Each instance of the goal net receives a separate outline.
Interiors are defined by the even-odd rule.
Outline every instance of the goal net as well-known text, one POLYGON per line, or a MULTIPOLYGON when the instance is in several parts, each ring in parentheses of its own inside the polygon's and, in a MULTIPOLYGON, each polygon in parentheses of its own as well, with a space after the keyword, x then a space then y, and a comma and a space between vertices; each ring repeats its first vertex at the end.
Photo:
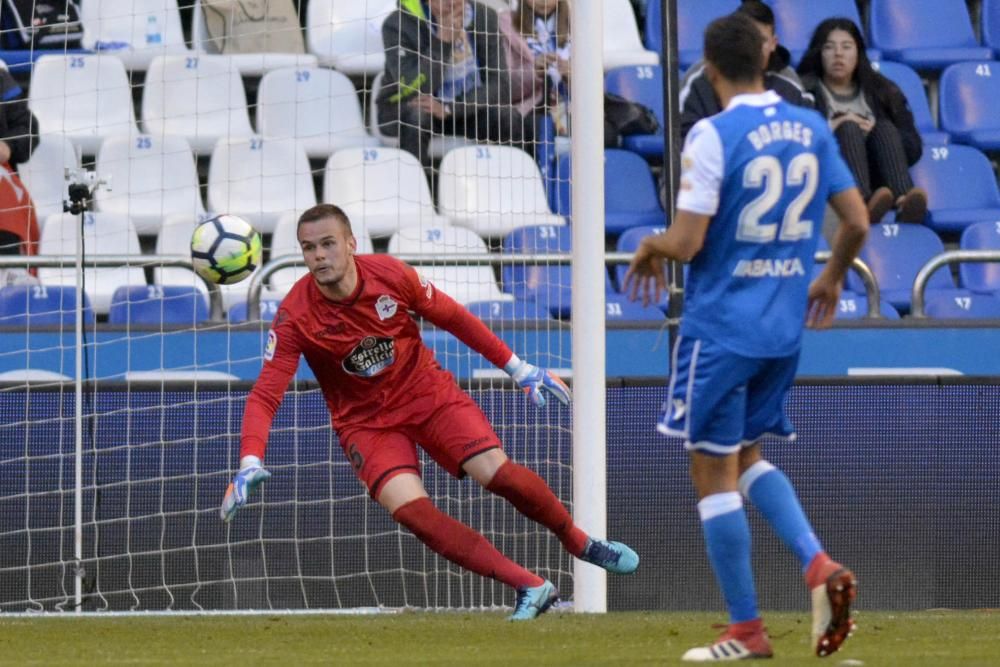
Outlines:
MULTIPOLYGON (((554 257, 569 250, 567 141, 562 124, 566 82, 555 61, 538 82, 513 80, 506 62, 514 57, 522 75, 533 52, 568 55, 561 35, 519 53, 500 37, 498 18, 511 22, 505 4, 478 4, 447 26, 423 14, 426 3, 390 0, 270 2, 271 12, 254 17, 210 0, 84 0, 62 25, 34 32, 2 20, 8 91, 1 113, 32 112, 36 123, 16 137, 26 145, 16 169, 38 220, 35 257, 0 254, 0 610, 7 612, 424 608, 489 609, 512 605, 513 593, 500 583, 462 571, 425 548, 366 495, 341 449, 314 376, 303 360, 273 424, 265 465, 273 474, 229 525, 221 523, 218 505, 238 464, 240 424, 246 397, 260 368, 267 332, 282 297, 305 272, 296 238, 297 215, 319 201, 340 205, 351 219, 359 253, 390 253, 414 264, 421 273, 486 321, 521 357, 570 377, 569 264, 554 257), (264 265, 248 281, 211 290, 190 268, 189 241, 197 223, 223 212, 245 218, 264 236, 264 265), (431 34, 425 53, 411 50, 431 34)), ((423 340, 483 408, 511 457, 540 473, 566 505, 572 505, 571 415, 565 406, 535 409, 502 373, 450 335, 422 321, 423 340)), ((484 533, 503 553, 555 583, 567 599, 573 591, 572 560, 553 536, 471 481, 452 479, 424 455, 424 483, 437 507, 484 533)))

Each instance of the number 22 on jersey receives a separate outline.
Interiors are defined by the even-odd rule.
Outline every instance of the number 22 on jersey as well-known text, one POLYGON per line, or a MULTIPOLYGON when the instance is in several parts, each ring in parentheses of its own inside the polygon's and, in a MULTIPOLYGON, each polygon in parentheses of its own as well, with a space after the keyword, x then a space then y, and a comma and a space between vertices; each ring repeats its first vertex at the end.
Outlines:
POLYGON ((745 206, 739 216, 736 236, 739 241, 758 243, 770 243, 777 238, 782 241, 794 241, 811 238, 814 226, 813 221, 801 219, 802 214, 815 195, 818 183, 818 160, 814 153, 801 153, 792 159, 784 173, 779 158, 767 155, 756 157, 746 165, 743 175, 743 186, 747 188, 764 188, 762 193, 745 206), (787 205, 779 228, 779 223, 762 223, 761 219, 768 215, 780 201, 786 186, 802 186, 801 192, 787 205))

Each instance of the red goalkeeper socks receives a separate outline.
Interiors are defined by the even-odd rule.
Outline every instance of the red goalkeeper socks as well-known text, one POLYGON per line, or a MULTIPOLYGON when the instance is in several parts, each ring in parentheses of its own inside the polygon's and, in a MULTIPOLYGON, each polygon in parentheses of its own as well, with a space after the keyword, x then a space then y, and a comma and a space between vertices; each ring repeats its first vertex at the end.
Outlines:
POLYGON ((404 504, 392 514, 394 520, 406 527, 422 542, 435 552, 466 569, 486 577, 495 579, 517 589, 542 585, 544 580, 504 556, 481 534, 437 509, 427 496, 404 504))
POLYGON ((588 536, 574 524, 570 514, 541 477, 528 468, 508 460, 498 469, 493 478, 487 486, 487 490, 506 499, 522 514, 547 528, 556 535, 568 552, 574 556, 579 557, 586 547, 588 536))

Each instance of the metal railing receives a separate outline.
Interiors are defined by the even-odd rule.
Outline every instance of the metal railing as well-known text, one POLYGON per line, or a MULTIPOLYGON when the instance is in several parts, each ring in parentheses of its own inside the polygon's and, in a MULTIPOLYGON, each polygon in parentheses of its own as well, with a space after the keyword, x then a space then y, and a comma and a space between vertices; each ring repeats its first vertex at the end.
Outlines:
MULTIPOLYGON (((112 268, 125 267, 134 268, 157 267, 179 267, 194 270, 191 259, 182 255, 87 255, 84 262, 84 268, 112 268)), ((52 255, 0 255, 0 268, 11 267, 76 269, 75 259, 71 256, 52 255)), ((222 297, 217 285, 202 279, 207 287, 210 307, 210 318, 216 322, 224 319, 222 297)))
POLYGON ((1000 261, 1000 250, 957 250, 953 251, 947 251, 932 258, 919 270, 915 278, 912 290, 910 316, 917 318, 926 318, 925 307, 925 291, 931 275, 943 266, 959 263, 983 263, 1000 261))

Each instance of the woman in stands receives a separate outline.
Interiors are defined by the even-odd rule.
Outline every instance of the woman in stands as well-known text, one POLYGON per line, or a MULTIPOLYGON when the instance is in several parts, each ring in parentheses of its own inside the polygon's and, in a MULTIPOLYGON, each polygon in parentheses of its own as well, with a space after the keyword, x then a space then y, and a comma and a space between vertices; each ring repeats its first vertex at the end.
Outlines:
POLYGON ((798 68, 803 84, 814 95, 817 109, 826 116, 839 142, 842 153, 867 201, 871 222, 876 223, 892 208, 897 208, 897 221, 918 223, 923 221, 927 211, 927 194, 914 186, 908 170, 922 155, 922 142, 905 97, 894 83, 874 70, 867 56, 865 42, 857 25, 848 18, 831 18, 820 23, 798 68))

